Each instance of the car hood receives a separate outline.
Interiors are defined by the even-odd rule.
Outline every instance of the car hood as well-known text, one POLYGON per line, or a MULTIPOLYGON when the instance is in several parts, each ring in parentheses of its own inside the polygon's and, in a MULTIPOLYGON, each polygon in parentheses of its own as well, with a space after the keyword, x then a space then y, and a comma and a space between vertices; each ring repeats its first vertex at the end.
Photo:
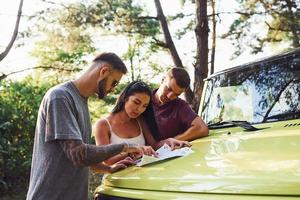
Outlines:
POLYGON ((283 123, 270 123, 256 126, 266 128, 259 131, 247 132, 239 128, 216 129, 210 132, 210 136, 192 142, 192 149, 194 152, 184 157, 170 159, 146 166, 140 167, 135 166, 107 176, 104 181, 104 185, 112 187, 160 191, 169 191, 203 193, 253 194, 266 195, 300 195, 300 132, 299 130, 300 120, 288 122, 296 126, 288 126, 287 122, 283 123))

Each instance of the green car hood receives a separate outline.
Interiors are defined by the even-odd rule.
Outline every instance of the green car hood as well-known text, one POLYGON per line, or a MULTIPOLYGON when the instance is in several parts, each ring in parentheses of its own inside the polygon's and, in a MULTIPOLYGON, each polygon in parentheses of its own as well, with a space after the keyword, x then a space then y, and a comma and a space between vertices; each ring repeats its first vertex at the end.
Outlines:
POLYGON ((256 126, 264 129, 252 132, 247 132, 240 128, 227 128, 217 129, 210 131, 210 136, 193 141, 192 146, 193 153, 184 157, 175 158, 140 167, 135 166, 107 176, 103 182, 104 186, 108 186, 116 188, 125 188, 139 190, 188 192, 197 193, 213 193, 275 195, 300 195, 300 120, 292 120, 294 121, 261 124, 256 126))

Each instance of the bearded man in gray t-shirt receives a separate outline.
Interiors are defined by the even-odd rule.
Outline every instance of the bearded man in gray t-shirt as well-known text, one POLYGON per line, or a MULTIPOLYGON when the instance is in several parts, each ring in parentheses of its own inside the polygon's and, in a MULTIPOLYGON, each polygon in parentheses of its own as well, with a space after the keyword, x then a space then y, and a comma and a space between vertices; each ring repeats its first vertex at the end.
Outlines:
POLYGON ((123 160, 110 167, 99 164, 101 162, 121 152, 125 152, 142 153, 141 148, 132 144, 119 144, 100 146, 90 145, 91 129, 91 125, 88 106, 88 97, 97 92, 98 98, 102 98, 108 93, 112 91, 127 70, 125 65, 118 56, 112 53, 104 53, 97 56, 88 70, 77 79, 54 87, 49 90, 44 97, 40 106, 37 121, 33 151, 30 180, 29 188, 27 196, 27 200, 83 200, 88 199, 88 186, 89 166, 108 172, 113 172, 135 163, 131 160, 123 160))

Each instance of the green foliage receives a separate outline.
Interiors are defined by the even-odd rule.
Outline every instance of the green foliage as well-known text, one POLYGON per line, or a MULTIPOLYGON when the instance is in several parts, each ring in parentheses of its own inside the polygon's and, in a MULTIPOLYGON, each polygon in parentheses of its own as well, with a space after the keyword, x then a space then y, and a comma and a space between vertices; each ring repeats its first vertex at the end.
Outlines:
POLYGON ((190 32, 194 29, 196 22, 195 24, 195 20, 190 20, 188 24, 184 27, 176 32, 176 37, 177 39, 181 39, 183 35, 184 35, 189 32, 190 32))
POLYGON ((75 4, 79 9, 73 9, 72 17, 68 17, 68 21, 73 24, 82 25, 82 24, 89 25, 96 27, 100 27, 106 30, 124 34, 124 33, 131 34, 139 34, 145 36, 152 36, 160 32, 159 26, 159 22, 153 17, 145 16, 146 12, 140 2, 131 0, 121 0, 109 1, 106 0, 102 1, 97 1, 95 2, 91 1, 89 5, 83 6, 82 3, 80 7, 75 4), (76 17, 81 16, 83 17, 76 17))
MULTIPOLYGON (((140 1, 128 0, 119 0, 115 1, 99 1, 86 7, 86 13, 91 13, 86 16, 86 23, 95 28, 99 28, 106 31, 108 34, 121 35, 126 37, 128 42, 128 48, 126 53, 122 57, 130 63, 130 74, 131 72, 130 81, 143 77, 141 71, 146 67, 141 65, 141 63, 150 69, 149 66, 149 56, 154 54, 161 48, 157 43, 157 38, 161 36, 160 25, 156 17, 150 16, 144 8, 145 7, 140 1)), ((82 12, 79 9, 78 12, 82 12)))
MULTIPOLYGON (((160 42, 163 38, 160 28, 159 22, 155 16, 150 16, 144 5, 141 1, 133 0, 99 1, 91 0, 84 3, 79 2, 73 3, 65 3, 61 6, 55 2, 53 7, 46 10, 41 11, 31 18, 32 25, 29 30, 22 33, 23 37, 30 37, 35 36, 38 41, 32 54, 38 59, 38 65, 41 69, 36 70, 36 75, 44 79, 49 79, 53 82, 62 82, 74 77, 74 73, 80 70, 87 64, 85 61, 87 56, 96 51, 96 45, 95 41, 104 40, 106 36, 119 35, 128 39, 128 47, 127 51, 123 56, 124 60, 130 62, 131 81, 137 78, 144 78, 142 73, 146 67, 148 72, 153 69, 149 66, 155 63, 158 68, 162 67, 159 61, 154 62, 149 60, 149 57, 160 52, 159 51, 165 51, 160 42)), ((184 14, 180 13, 179 14, 169 18, 169 20, 184 19, 184 14)), ((185 30, 180 32, 182 36, 191 26, 190 24, 185 30)))
MULTIPOLYGON (((28 30, 22 33, 22 37, 28 37, 36 39, 34 51, 33 49, 32 54, 37 60, 37 70, 35 70, 36 76, 43 80, 47 79, 53 82, 63 82, 74 77, 75 72, 80 71, 83 67, 87 65, 86 58, 89 54, 95 52, 95 51, 89 30, 84 25, 72 24, 67 18, 69 14, 82 7, 79 3, 78 5, 72 5, 69 9, 53 8, 48 8, 47 11, 41 11, 31 18, 32 25, 28 28, 28 30)), ((76 17, 80 18, 85 13, 81 13, 81 15, 76 17)))
POLYGON ((53 79, 54 76, 60 80, 57 81, 62 82, 67 80, 74 75, 74 72, 80 71, 87 63, 85 59, 88 54, 95 51, 91 44, 92 42, 89 36, 85 34, 81 29, 76 27, 70 28, 66 27, 62 28, 61 27, 57 29, 53 29, 49 32, 45 32, 45 39, 41 40, 36 43, 34 51, 31 54, 39 60, 37 65, 42 67, 42 70, 37 70, 37 74, 44 79, 53 79))
POLYGON ((31 162, 31 158, 37 114, 40 102, 46 90, 50 86, 42 85, 34 85, 29 82, 24 81, 22 82, 0 82, 0 128, 0 195, 12 192, 28 182, 31 162))
POLYGON ((282 1, 272 0, 254 1, 238 0, 240 7, 239 11, 240 15, 232 24, 228 32, 222 36, 224 38, 228 38, 232 40, 233 44, 236 48, 235 56, 239 55, 249 47, 250 47, 252 53, 257 53, 263 51, 264 46, 268 44, 283 43, 287 43, 293 47, 300 47, 300 23, 299 19, 300 15, 300 5, 298 1, 282 1))
POLYGON ((93 124, 99 119, 104 117, 107 116, 107 115, 111 109, 112 105, 113 106, 115 98, 111 98, 109 102, 109 104, 107 104, 105 100, 99 100, 98 98, 94 97, 93 98, 89 98, 88 106, 89 106, 91 122, 93 124))
POLYGON ((60 28, 64 27, 63 29, 67 27, 71 29, 78 28, 82 30, 86 30, 90 28, 99 28, 111 34, 115 34, 130 35, 130 36, 137 35, 144 37, 152 37, 160 33, 159 23, 155 17, 148 16, 144 8, 144 5, 141 5, 140 1, 129 0, 103 1, 92 1, 85 2, 85 4, 79 3, 68 4, 64 8, 52 9, 50 13, 41 13, 50 17, 47 18, 38 16, 39 20, 48 23, 55 23, 63 26, 54 28, 60 28))

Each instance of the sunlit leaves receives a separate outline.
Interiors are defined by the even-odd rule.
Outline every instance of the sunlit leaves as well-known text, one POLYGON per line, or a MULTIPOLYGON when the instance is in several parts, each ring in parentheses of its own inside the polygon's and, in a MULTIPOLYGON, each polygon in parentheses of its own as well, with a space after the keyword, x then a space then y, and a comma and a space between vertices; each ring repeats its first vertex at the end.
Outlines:
POLYGON ((35 130, 35 126, 39 104, 45 91, 50 85, 47 86, 43 84, 36 85, 26 81, 20 82, 6 82, 2 81, 0 84, 0 108, 1 106, 0 115, 0 167, 0 195, 4 194, 12 189, 14 189, 21 184, 27 184, 29 175, 34 134, 35 130))
POLYGON ((267 44, 282 43, 287 43, 291 46, 296 47, 300 46, 299 40, 300 36, 300 23, 299 19, 300 15, 300 7, 299 0, 289 1, 265 0, 253 0, 249 1, 243 0, 238 0, 240 6, 237 12, 241 14, 232 24, 227 34, 223 34, 223 38, 227 38, 231 39, 236 49, 235 55, 239 55, 250 46, 252 53, 257 53, 263 51, 263 49, 267 44))

